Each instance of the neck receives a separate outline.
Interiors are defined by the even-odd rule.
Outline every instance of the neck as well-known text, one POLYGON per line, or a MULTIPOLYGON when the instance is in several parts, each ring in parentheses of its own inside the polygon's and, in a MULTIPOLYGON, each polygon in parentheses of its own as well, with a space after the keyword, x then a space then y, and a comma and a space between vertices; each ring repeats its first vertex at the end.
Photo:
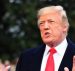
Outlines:
POLYGON ((51 42, 47 44, 47 45, 51 47, 55 47, 59 45, 65 38, 63 38, 63 39, 57 42, 51 42))

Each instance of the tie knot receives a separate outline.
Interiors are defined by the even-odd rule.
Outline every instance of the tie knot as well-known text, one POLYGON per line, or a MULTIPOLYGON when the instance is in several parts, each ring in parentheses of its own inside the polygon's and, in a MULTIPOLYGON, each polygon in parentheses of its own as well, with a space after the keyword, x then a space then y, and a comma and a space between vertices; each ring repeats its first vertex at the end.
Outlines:
POLYGON ((51 55, 52 54, 56 53, 56 49, 52 48, 50 50, 51 55))

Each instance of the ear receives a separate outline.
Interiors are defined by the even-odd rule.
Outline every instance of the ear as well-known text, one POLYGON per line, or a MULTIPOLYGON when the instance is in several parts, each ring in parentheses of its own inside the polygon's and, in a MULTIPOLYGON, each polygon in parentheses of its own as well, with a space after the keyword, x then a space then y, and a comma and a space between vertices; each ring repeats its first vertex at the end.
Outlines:
POLYGON ((69 28, 68 24, 64 23, 63 28, 63 32, 65 33, 66 32, 67 33, 69 28))

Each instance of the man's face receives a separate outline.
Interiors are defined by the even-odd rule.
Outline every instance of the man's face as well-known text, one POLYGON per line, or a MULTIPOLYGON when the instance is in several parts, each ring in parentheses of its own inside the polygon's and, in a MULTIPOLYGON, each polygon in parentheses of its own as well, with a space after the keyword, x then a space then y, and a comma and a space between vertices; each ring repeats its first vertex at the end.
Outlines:
POLYGON ((53 12, 49 13, 43 14, 39 17, 38 22, 39 20, 39 25, 38 25, 40 30, 41 36, 44 43, 49 44, 56 43, 60 43, 64 37, 65 32, 64 34, 65 31, 66 33, 66 27, 64 23, 63 24, 62 19, 60 15, 56 12, 53 12))

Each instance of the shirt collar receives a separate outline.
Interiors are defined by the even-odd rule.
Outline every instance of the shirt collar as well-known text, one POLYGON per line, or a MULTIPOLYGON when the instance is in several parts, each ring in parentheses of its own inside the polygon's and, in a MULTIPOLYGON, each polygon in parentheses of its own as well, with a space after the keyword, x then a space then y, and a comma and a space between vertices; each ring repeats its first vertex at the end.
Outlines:
POLYGON ((56 49, 58 54, 62 56, 62 54, 63 56, 65 52, 68 45, 66 38, 59 44, 59 45, 54 48, 56 49))
MULTIPOLYGON (((62 56, 62 54, 63 56, 65 52, 68 44, 66 38, 59 44, 59 45, 55 47, 56 50, 58 54, 62 56)), ((46 46, 44 55, 47 55, 49 50, 50 50, 50 48, 47 44, 46 46)))

